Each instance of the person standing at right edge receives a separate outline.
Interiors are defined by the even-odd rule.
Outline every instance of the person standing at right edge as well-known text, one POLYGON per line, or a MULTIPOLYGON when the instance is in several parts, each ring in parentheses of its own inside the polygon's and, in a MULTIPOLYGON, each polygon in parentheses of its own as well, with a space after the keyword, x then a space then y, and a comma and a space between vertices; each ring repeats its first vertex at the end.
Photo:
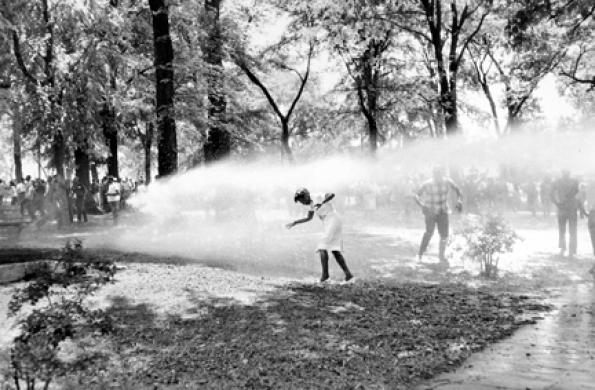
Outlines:
POLYGON ((577 250, 577 224, 579 205, 578 194, 579 196, 579 183, 577 179, 573 178, 568 170, 563 170, 561 176, 552 184, 550 198, 557 208, 557 212, 559 236, 559 242, 560 256, 564 256, 567 248, 569 258, 575 257, 577 250), (566 241, 566 230, 568 226, 569 239, 568 248, 566 241))
POLYGON ((422 185, 415 195, 415 201, 422 209, 425 220, 425 232, 422 238, 418 254, 418 260, 421 260, 437 226, 440 238, 439 249, 439 258, 441 263, 446 263, 445 253, 449 232, 449 213, 448 202, 450 191, 454 191, 457 196, 456 210, 462 212, 462 195, 460 190, 456 184, 449 178, 445 174, 444 168, 436 166, 433 170, 433 178, 422 185))
MULTIPOLYGON (((579 193, 580 205, 579 203, 581 218, 587 217, 587 225, 590 236, 593 251, 593 255, 595 255, 595 181, 592 181, 581 187, 579 193)), ((595 277, 595 263, 589 272, 595 277)))

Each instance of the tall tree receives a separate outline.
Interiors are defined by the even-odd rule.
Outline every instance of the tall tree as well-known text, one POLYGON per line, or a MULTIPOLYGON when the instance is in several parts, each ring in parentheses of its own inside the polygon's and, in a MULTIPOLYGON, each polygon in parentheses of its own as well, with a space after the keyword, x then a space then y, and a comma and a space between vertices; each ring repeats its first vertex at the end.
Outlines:
MULTIPOLYGON (((479 57, 488 56, 490 60, 485 62, 486 67, 492 69, 504 87, 505 93, 506 122, 504 132, 514 131, 521 128, 534 94, 544 77, 553 72, 566 57, 568 48, 575 44, 580 38, 578 33, 580 25, 587 20, 595 7, 590 4, 587 8, 585 0, 554 0, 545 2, 540 0, 524 0, 520 1, 500 0, 494 4, 494 18, 485 24, 484 29, 473 42, 472 48, 479 57), (582 11, 587 13, 576 23, 576 17, 582 11), (565 19, 572 14, 572 22, 567 23, 565 19)), ((489 88, 487 74, 483 84, 489 88)))
POLYGON ((361 55, 357 57, 349 59, 346 63, 348 72, 354 81, 359 105, 360 109, 366 120, 368 129, 368 136, 370 151, 375 152, 377 148, 379 135, 378 122, 379 102, 381 91, 381 79, 383 71, 381 64, 383 55, 390 46, 390 36, 393 30, 388 30, 386 37, 372 39, 367 42, 367 46, 361 55))
POLYGON ((481 48, 481 45, 475 45, 473 44, 468 47, 469 56, 474 72, 475 81, 480 87, 489 103, 495 134, 500 135, 501 131, 496 102, 492 90, 490 73, 493 63, 489 57, 489 53, 481 48))
POLYGON ((105 102, 103 109, 100 113, 101 117, 101 123, 103 136, 108 150, 106 161, 107 169, 107 175, 115 177, 119 177, 118 150, 118 137, 117 124, 114 107, 109 103, 105 102))
POLYGON ((447 134, 457 133, 460 129, 458 116, 457 85, 460 67, 468 46, 480 31, 492 7, 492 0, 472 0, 463 4, 456 0, 409 0, 411 9, 402 15, 396 22, 399 27, 415 35, 428 43, 433 57, 433 64, 438 81, 440 98, 439 102, 444 115, 444 120, 447 134))
POLYGON ((54 20, 49 0, 41 0, 40 7, 34 7, 30 15, 38 16, 38 20, 28 22, 23 18, 31 16, 21 14, 27 12, 29 5, 25 2, 16 2, 10 5, 8 0, 4 0, 1 9, 3 17, 11 23, 10 31, 12 42, 12 47, 16 63, 26 83, 28 83, 27 89, 39 100, 40 109, 45 111, 44 120, 42 126, 51 140, 51 163, 55 168, 57 173, 64 174, 64 168, 66 149, 65 138, 59 123, 59 111, 61 104, 61 96, 55 89, 56 75, 56 59, 54 54, 55 46, 55 37, 54 20), (27 39, 32 39, 32 36, 41 36, 41 50, 32 49, 29 53, 25 53, 22 44, 22 35, 27 39))
POLYGON ((207 65, 206 76, 207 80, 208 108, 208 133, 203 146, 203 154, 206 162, 216 161, 225 157, 231 152, 231 136, 226 126, 226 110, 227 104, 224 85, 225 79, 223 64, 224 51, 223 50, 223 39, 220 21, 221 4, 223 0, 205 0, 205 7, 204 18, 206 37, 203 49, 204 55, 204 59, 207 65))
POLYGON ((561 24, 565 25, 576 40, 577 49, 576 54, 572 55, 562 71, 561 75, 567 78, 571 84, 586 86, 588 91, 595 91, 595 4, 586 0, 573 0, 571 6, 560 10, 556 16, 561 24))
POLYGON ((167 0, 148 0, 152 14, 154 45, 155 83, 156 87, 156 112, 158 135, 158 175, 162 177, 170 175, 177 171, 178 163, 177 141, 174 102, 174 72, 173 65, 174 55, 169 23, 169 8, 167 0))
POLYGON ((342 84, 347 83, 350 94, 355 96, 360 115, 364 117, 366 128, 362 141, 366 139, 370 152, 375 153, 381 138, 379 122, 381 112, 387 109, 387 91, 392 88, 393 73, 397 68, 397 59, 391 54, 397 30, 392 20, 394 16, 400 12, 400 6, 393 0, 381 1, 359 0, 334 4, 322 0, 310 2, 301 2, 296 0, 284 7, 296 15, 299 23, 306 29, 316 27, 323 32, 329 49, 340 56, 344 63, 349 76, 349 80, 343 80, 342 84))
POLYGON ((276 63, 278 67, 294 72, 299 77, 299 83, 297 91, 285 113, 282 112, 278 102, 274 98, 269 90, 248 63, 248 59, 243 53, 236 56, 235 61, 252 83, 258 87, 262 92, 276 115, 281 125, 281 146, 283 154, 291 161, 292 159, 292 152, 289 143, 289 139, 291 134, 290 127, 290 121, 297 104, 301 98, 309 78, 314 47, 314 42, 309 42, 308 52, 306 62, 306 68, 302 75, 297 69, 292 68, 286 64, 281 62, 276 63))

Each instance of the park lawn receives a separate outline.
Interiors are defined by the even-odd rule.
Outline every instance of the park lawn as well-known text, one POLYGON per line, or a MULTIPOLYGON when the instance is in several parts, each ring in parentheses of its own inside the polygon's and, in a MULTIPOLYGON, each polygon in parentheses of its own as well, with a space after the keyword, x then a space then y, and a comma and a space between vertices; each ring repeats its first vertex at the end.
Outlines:
POLYGON ((532 322, 548 308, 529 298, 508 293, 492 293, 484 289, 473 289, 460 284, 394 284, 361 281, 350 284, 290 284, 268 293, 255 302, 247 304, 228 298, 195 299, 195 316, 159 315, 147 303, 134 303, 124 295, 113 299, 110 310, 117 328, 105 346, 111 356, 105 365, 67 381, 74 388, 178 389, 183 388, 227 389, 232 388, 265 389, 297 388, 336 389, 357 388, 361 389, 408 388, 416 382, 457 367, 469 354, 511 334, 514 330, 528 322, 532 322))

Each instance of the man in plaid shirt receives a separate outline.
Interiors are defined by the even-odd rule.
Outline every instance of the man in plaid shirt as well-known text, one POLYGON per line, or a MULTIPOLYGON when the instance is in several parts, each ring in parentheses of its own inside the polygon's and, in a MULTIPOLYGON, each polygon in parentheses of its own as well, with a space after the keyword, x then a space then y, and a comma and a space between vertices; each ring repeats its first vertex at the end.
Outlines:
POLYGON ((436 167, 433 171, 433 178, 422 185, 415 195, 415 199, 417 203, 422 209, 425 219, 425 231, 420 245, 418 258, 420 261, 433 235, 434 231, 437 225, 440 238, 439 251, 439 258, 441 262, 446 261, 445 252, 449 232, 448 201, 451 190, 455 192, 457 196, 457 202, 456 209, 460 212, 462 209, 462 195, 460 190, 453 181, 445 176, 444 169, 440 167, 436 167))

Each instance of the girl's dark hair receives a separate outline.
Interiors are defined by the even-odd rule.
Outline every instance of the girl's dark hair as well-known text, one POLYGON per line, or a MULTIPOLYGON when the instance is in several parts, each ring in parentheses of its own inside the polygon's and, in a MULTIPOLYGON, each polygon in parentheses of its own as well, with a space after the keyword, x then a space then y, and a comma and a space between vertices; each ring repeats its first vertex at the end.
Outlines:
POLYGON ((310 197, 310 195, 309 191, 305 188, 302 188, 297 190, 294 196, 294 202, 296 202, 297 204, 298 201, 305 200, 310 197))

